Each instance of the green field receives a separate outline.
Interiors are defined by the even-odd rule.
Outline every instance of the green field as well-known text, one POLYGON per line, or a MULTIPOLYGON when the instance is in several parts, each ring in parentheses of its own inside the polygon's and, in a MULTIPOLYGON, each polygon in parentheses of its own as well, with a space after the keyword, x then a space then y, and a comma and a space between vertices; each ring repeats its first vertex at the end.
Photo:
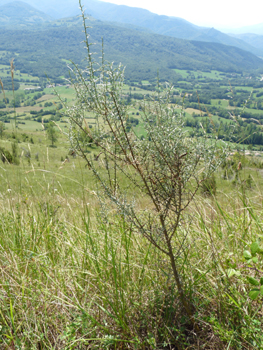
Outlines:
POLYGON ((215 99, 210 102, 214 105, 219 105, 225 108, 227 108, 229 106, 229 102, 226 100, 215 99))
POLYGON ((180 75, 184 78, 188 78, 187 77, 192 75, 193 76, 197 79, 199 80, 208 78, 218 80, 222 80, 222 76, 224 76, 225 75, 221 72, 213 70, 210 72, 195 71, 185 70, 174 69, 174 71, 180 75))

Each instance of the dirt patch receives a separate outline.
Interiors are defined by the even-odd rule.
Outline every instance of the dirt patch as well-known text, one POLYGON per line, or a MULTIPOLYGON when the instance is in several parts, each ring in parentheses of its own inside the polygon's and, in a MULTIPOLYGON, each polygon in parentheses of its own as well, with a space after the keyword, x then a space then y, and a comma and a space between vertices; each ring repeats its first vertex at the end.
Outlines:
POLYGON ((47 94, 43 96, 40 98, 36 100, 39 102, 46 101, 52 99, 54 99, 55 96, 50 94, 47 94))
POLYGON ((194 113, 200 115, 201 114, 200 110, 191 108, 186 108, 185 111, 190 114, 194 113))
POLYGON ((28 106, 26 107, 20 107, 16 108, 16 112, 19 113, 23 113, 27 112, 27 113, 31 111, 37 111, 37 112, 41 110, 42 109, 44 108, 37 106, 28 106))

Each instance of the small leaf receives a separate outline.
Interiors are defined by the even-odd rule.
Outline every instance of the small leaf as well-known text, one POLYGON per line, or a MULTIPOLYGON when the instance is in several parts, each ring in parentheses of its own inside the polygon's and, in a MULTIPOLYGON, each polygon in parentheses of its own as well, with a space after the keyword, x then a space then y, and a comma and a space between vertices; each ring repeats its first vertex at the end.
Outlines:
POLYGON ((249 297, 253 300, 255 300, 258 296, 260 292, 260 290, 258 289, 254 289, 249 292, 249 297))
POLYGON ((259 244, 257 242, 253 242, 250 247, 251 253, 254 257, 256 254, 260 249, 259 244))
POLYGON ((235 269, 231 268, 227 270, 227 274, 229 278, 230 278, 235 275, 238 276, 242 275, 241 274, 240 271, 236 271, 235 269))
POLYGON ((254 279, 256 278, 250 277, 248 276, 247 278, 248 282, 255 286, 258 286, 259 284, 258 280, 254 279))
POLYGON ((247 260, 252 258, 252 257, 251 253, 247 250, 246 249, 243 253, 244 258, 247 259, 247 260))
POLYGON ((253 263, 257 263, 258 262, 258 258, 257 257, 253 257, 252 259, 253 263))
POLYGON ((263 286, 261 286, 260 289, 260 294, 263 295, 263 286))
POLYGON ((263 285, 263 277, 261 277, 260 280, 260 284, 263 285))

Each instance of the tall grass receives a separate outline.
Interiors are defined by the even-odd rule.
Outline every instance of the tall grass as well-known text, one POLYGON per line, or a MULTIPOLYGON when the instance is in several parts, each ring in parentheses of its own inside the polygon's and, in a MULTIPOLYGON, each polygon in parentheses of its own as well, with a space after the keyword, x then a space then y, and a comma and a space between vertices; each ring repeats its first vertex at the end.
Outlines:
MULTIPOLYGON (((195 316, 202 330, 198 335, 190 329, 186 319, 182 319, 181 306, 167 258, 147 242, 145 238, 126 222, 124 217, 108 205, 100 209, 99 203, 88 204, 85 191, 82 196, 69 199, 59 207, 53 195, 44 194, 41 199, 32 192, 27 197, 17 194, 15 201, 9 191, 3 199, 0 218, 0 326, 0 349, 7 349, 259 349, 263 348, 261 326, 262 312, 261 301, 251 301, 248 297, 249 286, 245 277, 255 273, 244 266, 243 250, 262 235, 262 197, 236 191, 215 199, 198 197, 185 217, 185 225, 178 233, 176 239, 188 239, 178 257, 188 296, 194 301, 195 316), (227 274, 231 267, 241 272, 241 276, 227 274)), ((262 270, 262 259, 257 263, 257 269, 262 270)), ((43 182, 43 187, 50 185, 43 182)))

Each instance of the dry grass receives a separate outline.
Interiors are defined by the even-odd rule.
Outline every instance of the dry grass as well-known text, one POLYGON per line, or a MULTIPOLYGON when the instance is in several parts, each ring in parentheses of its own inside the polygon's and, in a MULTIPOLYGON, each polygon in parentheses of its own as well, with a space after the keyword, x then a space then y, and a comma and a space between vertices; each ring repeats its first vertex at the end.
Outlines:
MULTIPOLYGON (((195 334, 182 314, 180 303, 172 281, 170 267, 165 257, 158 252, 140 235, 129 226, 118 213, 109 206, 100 208, 95 196, 87 198, 84 190, 82 197, 52 192, 52 184, 47 180, 39 183, 43 196, 34 196, 34 190, 24 195, 10 192, 2 193, 0 225, 0 301, 1 305, 0 320, 0 349, 207 349, 260 349, 261 334, 255 321, 261 322, 262 312, 257 301, 252 302, 247 296, 249 287, 245 279, 246 272, 242 255, 243 251, 262 231, 262 210, 260 198, 249 198, 236 191, 220 199, 221 204, 210 198, 198 198, 185 217, 184 225, 175 238, 175 245, 185 238, 184 248, 179 257, 181 273, 186 289, 196 308, 195 316, 201 330, 200 334, 195 334), (241 278, 234 276, 228 279, 226 271, 234 263, 241 271, 241 278)), ((262 269, 262 260, 257 267, 262 269)))

